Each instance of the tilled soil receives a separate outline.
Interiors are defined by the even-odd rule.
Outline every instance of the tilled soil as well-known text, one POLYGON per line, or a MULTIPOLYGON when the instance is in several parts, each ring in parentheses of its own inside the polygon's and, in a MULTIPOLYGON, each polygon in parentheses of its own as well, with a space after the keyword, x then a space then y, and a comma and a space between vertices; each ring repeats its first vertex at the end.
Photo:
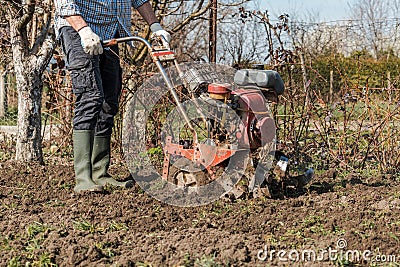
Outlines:
MULTIPOLYGON (((193 208, 178 208, 161 203, 149 196, 137 186, 127 190, 108 189, 104 194, 88 194, 78 195, 73 193, 74 177, 72 163, 39 165, 33 164, 20 164, 12 161, 0 162, 0 266, 24 266, 28 264, 35 266, 230 266, 331 266, 343 264, 363 266, 391 266, 389 262, 377 264, 369 261, 380 255, 388 261, 400 263, 400 182, 390 175, 368 179, 351 175, 344 179, 339 178, 329 172, 316 176, 307 190, 276 199, 259 198, 255 199, 221 200, 209 205, 193 208), (342 252, 371 251, 373 257, 329 257, 302 259, 301 255, 304 250, 312 250, 316 252, 333 249, 342 252), (286 252, 279 260, 278 250, 286 252), (290 259, 298 261, 292 262, 284 261, 290 259)), ((122 166, 113 165, 112 173, 121 179, 128 178, 129 172, 122 166)))

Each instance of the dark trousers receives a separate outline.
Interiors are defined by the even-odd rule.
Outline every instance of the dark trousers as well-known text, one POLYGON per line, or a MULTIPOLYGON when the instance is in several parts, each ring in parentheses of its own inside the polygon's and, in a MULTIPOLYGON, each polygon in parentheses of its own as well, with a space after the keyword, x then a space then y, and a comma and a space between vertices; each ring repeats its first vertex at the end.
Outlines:
POLYGON ((114 122, 114 117, 118 111, 118 107, 119 99, 122 87, 122 72, 118 55, 118 47, 115 46, 109 49, 104 49, 103 55, 91 56, 83 51, 79 34, 71 27, 63 27, 60 32, 62 48, 67 58, 67 65, 70 72, 73 92, 76 96, 76 100, 74 112, 73 125, 74 130, 95 130, 95 136, 106 136, 111 135, 114 122))

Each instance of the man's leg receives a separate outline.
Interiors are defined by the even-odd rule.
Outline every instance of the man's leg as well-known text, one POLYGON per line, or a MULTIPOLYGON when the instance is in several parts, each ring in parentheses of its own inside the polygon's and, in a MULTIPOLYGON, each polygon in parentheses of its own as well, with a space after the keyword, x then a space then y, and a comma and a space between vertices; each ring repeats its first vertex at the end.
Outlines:
POLYGON ((99 57, 90 55, 84 52, 81 43, 79 35, 72 27, 62 27, 61 34, 63 49, 67 57, 68 68, 70 72, 72 83, 72 88, 76 98, 73 122, 73 130, 74 165, 76 180, 76 185, 73 189, 77 192, 86 191, 102 191, 102 186, 96 184, 92 178, 92 172, 91 159, 94 135, 96 123, 103 103, 103 96, 102 89, 99 66, 99 57))
POLYGON ((132 180, 124 182, 117 181, 108 174, 108 167, 109 169, 111 155, 110 150, 110 145, 112 130, 114 123, 114 118, 118 111, 119 99, 122 87, 122 72, 118 55, 118 46, 110 47, 110 50, 106 49, 100 57, 100 69, 101 73, 104 97, 104 101, 97 121, 92 156, 92 173, 93 181, 98 184, 103 186, 107 184, 128 188, 133 186, 133 182, 132 180))

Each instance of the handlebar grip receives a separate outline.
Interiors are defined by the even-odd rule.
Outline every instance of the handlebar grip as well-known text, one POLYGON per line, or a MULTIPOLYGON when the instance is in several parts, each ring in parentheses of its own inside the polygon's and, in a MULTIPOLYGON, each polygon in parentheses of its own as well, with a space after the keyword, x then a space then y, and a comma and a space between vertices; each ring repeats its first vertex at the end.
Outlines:
POLYGON ((102 41, 103 48, 104 47, 109 47, 114 46, 118 44, 118 40, 116 39, 108 39, 110 40, 106 40, 102 41))

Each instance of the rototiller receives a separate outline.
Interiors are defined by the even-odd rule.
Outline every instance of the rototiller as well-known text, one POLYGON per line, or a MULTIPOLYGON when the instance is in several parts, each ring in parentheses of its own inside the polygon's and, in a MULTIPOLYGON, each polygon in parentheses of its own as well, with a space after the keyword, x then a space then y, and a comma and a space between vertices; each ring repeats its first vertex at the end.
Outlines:
MULTIPOLYGON (((124 42, 139 41, 146 45, 154 62, 160 71, 162 79, 166 86, 174 103, 176 113, 171 120, 165 123, 163 130, 158 132, 157 137, 158 141, 146 143, 146 149, 161 147, 163 158, 159 171, 163 179, 181 187, 192 187, 201 186, 214 181, 229 164, 230 159, 235 155, 248 151, 242 156, 250 158, 243 167, 249 179, 246 185, 251 191, 263 182, 272 163, 275 146, 275 124, 269 108, 269 100, 275 100, 284 90, 284 84, 280 76, 276 71, 247 69, 237 70, 210 64, 178 64, 173 51, 159 39, 155 46, 143 38, 137 36, 108 40, 103 43, 108 46, 124 42), (169 62, 175 67, 178 78, 171 78, 164 67, 169 62), (233 79, 221 79, 225 74, 233 79), (175 85, 180 78, 180 86, 175 85), (184 99, 190 99, 189 105, 184 99), (183 126, 187 131, 182 131, 183 126)), ((130 129, 124 129, 128 131, 138 131, 130 129)))

